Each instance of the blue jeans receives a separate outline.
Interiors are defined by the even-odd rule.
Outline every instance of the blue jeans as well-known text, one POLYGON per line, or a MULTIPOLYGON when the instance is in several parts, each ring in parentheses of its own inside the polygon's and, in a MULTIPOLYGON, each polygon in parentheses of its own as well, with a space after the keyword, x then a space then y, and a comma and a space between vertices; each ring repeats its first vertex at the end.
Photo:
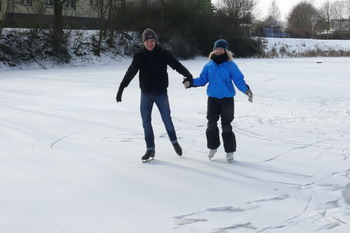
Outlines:
POLYGON ((154 102, 158 108, 170 140, 173 143, 177 142, 177 138, 174 126, 171 117, 171 113, 167 93, 159 95, 155 95, 147 93, 141 92, 140 110, 141 112, 142 121, 147 149, 154 149, 155 147, 153 127, 151 122, 152 118, 151 116, 154 102))

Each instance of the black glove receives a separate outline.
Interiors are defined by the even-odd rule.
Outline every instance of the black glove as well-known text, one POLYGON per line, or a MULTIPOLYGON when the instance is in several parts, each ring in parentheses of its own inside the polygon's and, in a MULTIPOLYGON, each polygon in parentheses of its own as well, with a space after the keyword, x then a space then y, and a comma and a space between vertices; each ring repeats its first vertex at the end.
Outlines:
POLYGON ((248 100, 249 102, 253 102, 253 94, 251 90, 249 89, 248 89, 245 94, 249 97, 248 100))
POLYGON ((122 100, 122 95, 124 88, 120 87, 118 91, 116 96, 116 100, 117 102, 121 102, 122 100))
POLYGON ((185 88, 188 89, 186 88, 191 88, 193 85, 193 79, 192 75, 190 76, 189 76, 185 78, 184 79, 182 83, 183 83, 185 88))

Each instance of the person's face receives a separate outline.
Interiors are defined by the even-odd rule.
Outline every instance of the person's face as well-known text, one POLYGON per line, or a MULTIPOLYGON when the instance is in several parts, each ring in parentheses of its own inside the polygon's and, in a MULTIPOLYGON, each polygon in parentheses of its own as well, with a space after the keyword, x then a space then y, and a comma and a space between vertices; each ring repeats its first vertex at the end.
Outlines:
POLYGON ((144 43, 145 48, 149 51, 152 51, 154 48, 156 44, 156 40, 154 39, 147 39, 149 40, 145 40, 144 43))
POLYGON ((214 50, 214 54, 217 55, 221 55, 225 53, 225 49, 221 48, 217 48, 214 50))

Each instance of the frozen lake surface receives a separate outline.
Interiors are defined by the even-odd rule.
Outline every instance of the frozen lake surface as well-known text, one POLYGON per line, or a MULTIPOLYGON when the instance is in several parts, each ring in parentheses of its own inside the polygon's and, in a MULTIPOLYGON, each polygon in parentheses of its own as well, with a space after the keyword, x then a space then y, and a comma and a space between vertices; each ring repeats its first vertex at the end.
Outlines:
MULTIPOLYGON (((170 80, 169 95, 173 119, 184 154, 181 158, 176 155, 168 139, 156 107, 153 112, 153 123, 156 139, 156 160, 145 164, 141 163, 141 157, 145 151, 145 146, 139 108, 140 91, 137 76, 124 91, 123 102, 115 103, 115 95, 120 82, 131 60, 103 66, 0 72, 0 188, 0 232, 13 233, 97 233, 133 233, 196 232, 200 233, 253 232, 285 233, 308 232, 322 232, 343 233, 350 232, 350 146, 350 58, 302 58, 297 59, 242 59, 236 60, 254 94, 254 103, 249 103, 245 94, 237 93, 235 100, 235 119, 233 123, 238 145, 234 163, 227 163, 222 146, 212 161, 208 161, 205 135, 206 123, 206 88, 183 89, 181 76, 169 68, 170 80)), ((195 60, 182 62, 196 77, 208 59, 200 58, 195 60)))

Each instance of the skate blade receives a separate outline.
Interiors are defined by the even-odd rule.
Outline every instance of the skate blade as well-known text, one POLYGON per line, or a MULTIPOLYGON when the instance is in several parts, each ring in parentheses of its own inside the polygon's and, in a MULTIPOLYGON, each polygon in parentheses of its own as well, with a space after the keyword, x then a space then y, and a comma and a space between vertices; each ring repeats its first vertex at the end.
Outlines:
POLYGON ((146 160, 142 160, 142 163, 146 163, 151 161, 155 159, 152 157, 146 160))

